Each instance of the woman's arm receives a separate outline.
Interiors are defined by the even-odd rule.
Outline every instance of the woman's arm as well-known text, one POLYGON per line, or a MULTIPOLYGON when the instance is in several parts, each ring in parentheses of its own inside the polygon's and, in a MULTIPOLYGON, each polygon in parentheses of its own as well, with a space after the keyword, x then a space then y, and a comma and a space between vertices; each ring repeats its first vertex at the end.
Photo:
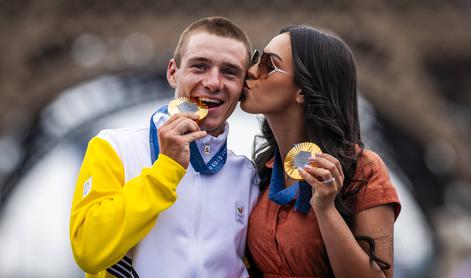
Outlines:
MULTIPOLYGON (((392 277, 392 270, 383 272, 376 262, 372 261, 366 251, 369 247, 358 242, 334 205, 334 201, 343 184, 344 178, 341 166, 337 159, 327 154, 320 154, 311 160, 319 167, 307 166, 304 170, 300 169, 301 176, 313 187, 313 196, 311 200, 311 205, 316 214, 318 223, 332 268, 336 277, 392 277)), ((362 211, 355 215, 355 221, 354 234, 368 236, 374 239, 376 244, 376 255, 390 264, 392 268, 392 257, 394 214, 392 207, 385 205, 381 205, 362 211)))
POLYGON ((317 210, 316 214, 323 239, 332 268, 336 277, 340 278, 345 277, 393 277, 393 236, 394 214, 392 207, 385 205, 381 205, 361 212, 356 215, 354 233, 358 235, 364 235, 373 238, 375 242, 375 252, 376 256, 389 263, 391 268, 383 272, 380 268, 377 263, 371 260, 367 253, 368 245, 360 241, 361 245, 355 238, 336 208, 325 210, 317 210))

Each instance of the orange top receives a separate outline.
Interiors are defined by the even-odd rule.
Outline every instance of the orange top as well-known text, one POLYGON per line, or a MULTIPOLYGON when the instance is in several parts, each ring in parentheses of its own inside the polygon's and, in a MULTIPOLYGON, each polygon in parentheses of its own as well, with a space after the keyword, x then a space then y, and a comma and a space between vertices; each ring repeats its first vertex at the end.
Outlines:
MULTIPOLYGON (((269 200, 267 188, 263 193, 258 203, 250 215, 247 239, 248 248, 258 269, 264 273, 264 277, 324 277, 330 270, 330 266, 315 214, 312 209, 305 215, 294 210, 294 201, 287 205, 281 206, 269 200)), ((357 168, 354 179, 367 181, 351 202, 354 213, 379 205, 390 204, 394 205, 395 218, 397 218, 401 208, 398 196, 392 184, 385 164, 377 154, 365 149, 357 162, 357 168)), ((355 183, 344 190, 350 190, 359 183, 355 183)))

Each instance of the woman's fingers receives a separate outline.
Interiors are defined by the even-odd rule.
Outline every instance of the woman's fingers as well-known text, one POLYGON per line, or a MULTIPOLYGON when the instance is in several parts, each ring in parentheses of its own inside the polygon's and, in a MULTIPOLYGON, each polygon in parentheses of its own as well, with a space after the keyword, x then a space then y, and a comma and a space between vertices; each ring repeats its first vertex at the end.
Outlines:
MULTIPOLYGON (((316 155, 316 157, 309 160, 317 166, 313 168, 322 169, 328 171, 329 174, 325 174, 321 177, 321 181, 325 181, 331 179, 332 177, 335 179, 335 183, 339 185, 340 186, 342 186, 344 177, 340 167, 340 172, 336 163, 324 157, 324 155, 316 155)), ((321 172, 324 173, 326 172, 321 172)))
POLYGON ((322 182, 322 181, 330 179, 332 176, 332 175, 329 170, 319 167, 313 167, 309 165, 308 165, 303 169, 307 172, 315 177, 316 177, 318 182, 322 182))
POLYGON ((302 168, 298 168, 298 170, 303 179, 312 186, 314 190, 319 190, 320 185, 318 179, 311 173, 311 169, 307 169, 309 168, 307 167, 303 169, 302 168))
POLYGON ((341 189, 344 178, 342 168, 340 162, 333 156, 323 153, 310 158, 311 165, 307 165, 304 169, 300 169, 299 172, 303 178, 313 187, 313 196, 310 202, 314 210, 325 209, 331 208, 334 204, 335 198, 341 189))
POLYGON ((323 178, 332 177, 329 171, 325 169, 319 168, 315 168, 309 165, 302 169, 298 169, 300 173, 304 180, 312 186, 313 194, 310 203, 314 210, 316 211, 320 209, 326 209, 330 208, 334 205, 334 201, 336 196, 338 192, 338 187, 333 183, 325 183, 321 181, 319 177, 325 177, 323 178))
POLYGON ((333 163, 337 168, 340 175, 343 176, 344 176, 343 171, 341 164, 338 159, 337 159, 331 155, 327 153, 322 153, 321 156, 333 163))
POLYGON ((332 174, 329 170, 317 167, 313 167, 309 165, 307 165, 304 170, 305 172, 309 174, 316 180, 317 184, 320 184, 317 186, 327 186, 332 187, 332 185, 336 192, 339 188, 339 186, 337 180, 332 174))

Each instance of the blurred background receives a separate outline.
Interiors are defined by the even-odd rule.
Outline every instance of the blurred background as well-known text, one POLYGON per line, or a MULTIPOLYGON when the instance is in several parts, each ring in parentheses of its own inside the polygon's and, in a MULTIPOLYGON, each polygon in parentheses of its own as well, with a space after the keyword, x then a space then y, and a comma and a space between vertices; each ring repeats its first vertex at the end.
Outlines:
MULTIPOLYGON (((68 237, 68 220, 75 181, 88 140, 101 129, 147 125, 152 112, 169 101, 174 93, 166 83, 165 72, 180 33, 188 24, 201 17, 216 15, 228 16, 246 30, 256 48, 262 49, 282 27, 293 24, 307 24, 332 31, 344 39, 352 49, 357 60, 362 131, 366 146, 381 154, 387 164, 403 204, 402 212, 395 226, 395 277, 471 277, 471 99, 471 0, 433 0, 297 1, 157 0, 127 1, 122 0, 78 1, 52 0, 1 0, 0 5, 0 246, 0 277, 83 277, 82 273, 73 260, 68 237)), ((229 146, 237 152, 251 156, 253 136, 258 133, 259 117, 246 114, 237 109, 230 122, 229 146)))

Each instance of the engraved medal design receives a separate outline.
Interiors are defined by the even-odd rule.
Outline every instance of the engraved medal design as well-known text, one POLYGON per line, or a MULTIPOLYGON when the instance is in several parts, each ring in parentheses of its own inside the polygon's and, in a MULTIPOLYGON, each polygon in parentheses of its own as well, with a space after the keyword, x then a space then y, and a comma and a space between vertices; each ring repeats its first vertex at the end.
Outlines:
POLYGON ((179 97, 174 99, 169 103, 168 108, 168 112, 170 116, 171 116, 178 113, 193 113, 198 112, 199 114, 199 120, 200 120, 204 119, 207 115, 208 114, 208 110, 206 106, 200 103, 198 103, 186 97, 179 97))
MULTIPOLYGON (((292 178, 296 180, 304 180, 299 173, 298 168, 303 169, 305 166, 310 165, 309 159, 310 157, 314 157, 316 153, 322 153, 320 147, 313 143, 309 142, 305 142, 294 145, 293 147, 286 156, 284 164, 284 168, 287 174, 292 178)), ((312 165, 311 166, 316 167, 312 165)))

